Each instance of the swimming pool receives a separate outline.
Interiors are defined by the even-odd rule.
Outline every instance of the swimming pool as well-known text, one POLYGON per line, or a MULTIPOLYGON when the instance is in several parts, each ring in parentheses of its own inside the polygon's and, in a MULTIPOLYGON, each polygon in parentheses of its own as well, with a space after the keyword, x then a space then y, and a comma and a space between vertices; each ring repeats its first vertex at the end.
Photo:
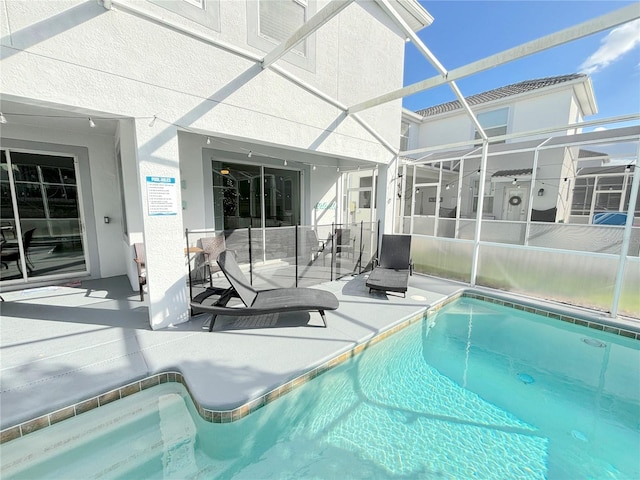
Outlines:
POLYGON ((172 382, 155 387, 2 445, 2 478, 394 478, 640 478, 640 466, 636 456, 640 448, 640 342, 623 337, 471 298, 460 298, 423 321, 417 322, 239 421, 224 424, 208 423, 198 416, 183 386, 172 382))

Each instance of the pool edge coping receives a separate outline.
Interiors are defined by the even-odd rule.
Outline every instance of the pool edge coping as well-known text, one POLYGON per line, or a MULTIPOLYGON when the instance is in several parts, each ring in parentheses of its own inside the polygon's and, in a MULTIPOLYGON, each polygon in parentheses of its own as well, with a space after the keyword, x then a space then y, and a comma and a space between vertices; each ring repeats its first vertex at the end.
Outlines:
POLYGON ((432 305, 427 305, 420 313, 412 314, 379 331, 373 336, 344 351, 261 395, 235 408, 224 410, 216 410, 205 408, 195 398, 183 374, 177 370, 157 373, 70 405, 6 428, 0 431, 0 445, 76 416, 106 405, 123 398, 161 384, 171 382, 182 384, 201 418, 209 423, 229 423, 239 420, 317 377, 354 357, 371 346, 415 323, 432 315, 449 303, 464 297, 480 300, 536 314, 541 316, 582 326, 640 341, 640 331, 633 331, 608 319, 596 318, 588 312, 566 312, 572 307, 566 307, 549 305, 544 309, 534 301, 518 298, 516 302, 512 296, 485 292, 475 288, 466 288, 458 291, 432 305))

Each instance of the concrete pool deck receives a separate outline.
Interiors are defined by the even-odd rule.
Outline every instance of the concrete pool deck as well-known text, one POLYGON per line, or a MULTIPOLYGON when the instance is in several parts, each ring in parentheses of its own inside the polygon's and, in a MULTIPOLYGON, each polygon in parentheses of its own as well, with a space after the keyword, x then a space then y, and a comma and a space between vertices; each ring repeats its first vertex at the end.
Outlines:
POLYGON ((420 275, 412 275, 406 297, 381 293, 369 294, 364 284, 364 274, 322 284, 315 287, 334 292, 340 303, 338 310, 326 312, 328 328, 313 328, 322 324, 318 313, 292 313, 280 316, 248 317, 235 322, 219 316, 212 333, 201 329, 208 316, 196 315, 188 322, 169 329, 152 331, 149 326, 146 306, 131 289, 125 277, 83 282, 79 285, 37 288, 3 293, 2 320, 0 327, 0 382, 1 430, 162 372, 180 372, 194 399, 206 409, 228 410, 239 406, 351 349, 404 320, 421 314, 428 308, 465 289, 462 284, 420 275))

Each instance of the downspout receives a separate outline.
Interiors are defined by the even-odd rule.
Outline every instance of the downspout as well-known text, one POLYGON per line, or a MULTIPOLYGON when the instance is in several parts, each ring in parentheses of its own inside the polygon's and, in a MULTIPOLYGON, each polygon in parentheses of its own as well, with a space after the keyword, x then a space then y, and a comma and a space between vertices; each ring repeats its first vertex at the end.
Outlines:
POLYGON ((406 181, 407 164, 403 162, 402 169, 403 171, 401 179, 400 188, 400 220, 401 224, 399 230, 402 235, 404 232, 405 203, 406 181))

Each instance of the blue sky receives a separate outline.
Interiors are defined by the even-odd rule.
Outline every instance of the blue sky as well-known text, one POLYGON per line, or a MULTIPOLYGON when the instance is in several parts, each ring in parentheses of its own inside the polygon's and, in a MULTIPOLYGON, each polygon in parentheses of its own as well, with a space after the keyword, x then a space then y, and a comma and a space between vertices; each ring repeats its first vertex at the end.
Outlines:
MULTIPOLYGON (((417 34, 445 68, 450 70, 597 17, 634 3, 640 8, 640 3, 614 0, 570 1, 499 1, 419 0, 435 19, 432 25, 423 29, 417 34)), ((640 20, 630 24, 606 31, 495 68, 457 81, 462 93, 466 96, 524 80, 581 72, 591 74, 599 114, 586 118, 589 120, 640 112, 640 20)), ((411 43, 406 46, 404 84, 408 85, 436 75, 436 71, 411 43)), ((451 89, 446 85, 404 98, 403 105, 410 110, 416 110, 456 99, 451 89)))

